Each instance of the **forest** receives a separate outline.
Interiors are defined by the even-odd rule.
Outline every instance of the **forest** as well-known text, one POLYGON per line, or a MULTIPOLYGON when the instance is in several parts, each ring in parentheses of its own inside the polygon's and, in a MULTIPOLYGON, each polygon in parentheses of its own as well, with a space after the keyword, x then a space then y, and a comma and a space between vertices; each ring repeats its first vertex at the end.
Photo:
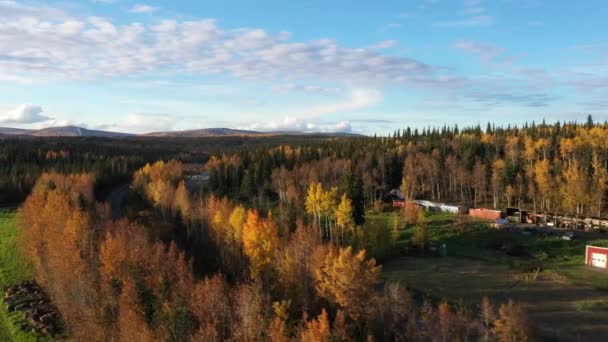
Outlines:
POLYGON ((179 138, 129 137, 112 139, 92 137, 47 137, 43 138, 0 135, 0 203, 21 203, 29 193, 40 175, 45 172, 74 173, 91 172, 96 175, 96 191, 101 192, 114 185, 129 181, 134 171, 146 163, 162 159, 178 159, 185 163, 204 163, 211 155, 252 146, 275 146, 288 141, 293 145, 309 144, 325 139, 325 137, 312 135, 304 137, 292 136, 271 136, 260 139, 236 136, 192 138, 179 138))
MULTIPOLYGON (((604 217, 608 164, 608 124, 595 124, 590 116, 586 124, 566 123, 497 127, 403 129, 385 137, 297 138, 233 142, 206 146, 190 140, 164 145, 159 140, 132 142, 106 140, 101 145, 54 141, 57 147, 37 139, 20 151, 15 141, 0 142, 3 186, 29 195, 18 210, 19 249, 32 268, 34 279, 44 287, 61 313, 64 335, 78 341, 293 341, 518 341, 535 340, 535 330, 521 304, 510 300, 494 304, 488 297, 473 307, 424 297, 382 277, 382 262, 398 255, 399 231, 367 224, 365 217, 388 208, 387 192, 399 188, 408 199, 424 199, 491 208, 517 207, 604 217), (112 219, 109 206, 98 195, 99 184, 116 184, 127 179, 131 188, 123 218, 112 219), (210 177, 206 184, 190 190, 185 165, 194 163, 210 177), (143 154, 149 143, 157 149, 143 154)), ((410 242, 412 249, 424 250, 429 242, 425 213, 408 206, 398 214, 416 228, 410 242)))
POLYGON ((355 201, 357 224, 361 222, 361 211, 383 200, 383 195, 392 189, 401 189, 408 199, 424 199, 462 204, 474 207, 504 208, 513 207, 542 212, 556 212, 603 217, 606 207, 606 188, 608 180, 608 124, 595 124, 590 116, 586 123, 526 124, 522 127, 495 127, 489 124, 484 131, 480 126, 462 129, 451 127, 399 130, 390 136, 327 142, 319 147, 298 147, 282 146, 277 148, 245 150, 211 158, 206 166, 211 174, 210 188, 215 194, 252 199, 260 204, 278 197, 283 204, 302 209, 303 198, 309 185, 317 181, 328 187, 335 186, 355 201))

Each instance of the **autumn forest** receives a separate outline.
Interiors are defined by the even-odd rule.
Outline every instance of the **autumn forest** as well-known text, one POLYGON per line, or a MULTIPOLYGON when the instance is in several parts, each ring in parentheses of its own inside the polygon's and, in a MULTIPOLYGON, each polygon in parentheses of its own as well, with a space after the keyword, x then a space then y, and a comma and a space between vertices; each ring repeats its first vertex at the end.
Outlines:
MULTIPOLYGON (((535 322, 517 300, 484 296, 479 302, 464 304, 452 299, 428 295, 383 275, 383 263, 410 255, 427 256, 433 244, 432 214, 411 204, 411 200, 426 200, 487 209, 521 208, 532 211, 594 217, 608 217, 608 125, 588 119, 586 123, 530 123, 520 126, 405 128, 386 136, 299 137, 287 136, 165 139, 161 138, 67 139, 0 139, 0 201, 17 205, 17 249, 31 269, 33 279, 45 290, 60 314, 56 337, 79 341, 524 341, 538 338, 535 322), (401 193, 408 204, 398 208, 392 207, 391 190, 401 193), (109 200, 119 187, 126 189, 117 204, 109 200), (393 220, 384 225, 376 222, 386 216, 393 220), (412 229, 412 235, 404 235, 402 229, 412 229)), ((467 221, 460 216, 449 229, 462 231, 467 221)))

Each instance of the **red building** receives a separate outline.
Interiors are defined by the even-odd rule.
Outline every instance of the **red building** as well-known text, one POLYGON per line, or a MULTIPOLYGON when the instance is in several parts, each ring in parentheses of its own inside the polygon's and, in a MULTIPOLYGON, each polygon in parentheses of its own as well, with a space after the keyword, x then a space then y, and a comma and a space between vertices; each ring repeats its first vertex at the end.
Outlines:
POLYGON ((603 247, 599 247, 587 245, 586 248, 586 265, 594 267, 602 268, 607 269, 608 252, 608 248, 603 247))
POLYGON ((493 210, 481 208, 477 208, 475 209, 470 209, 469 211, 469 215, 473 217, 490 220, 496 220, 504 218, 504 214, 501 211, 497 210, 493 210))

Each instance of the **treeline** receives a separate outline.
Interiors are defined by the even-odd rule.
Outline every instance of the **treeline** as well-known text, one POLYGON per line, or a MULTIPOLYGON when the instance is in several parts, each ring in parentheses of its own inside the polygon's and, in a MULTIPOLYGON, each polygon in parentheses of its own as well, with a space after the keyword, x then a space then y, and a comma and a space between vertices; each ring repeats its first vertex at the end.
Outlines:
MULTIPOLYGON (((63 315, 68 335, 75 340, 116 341, 263 341, 284 341, 441 340, 522 340, 531 336, 523 308, 511 302, 502 304, 497 310, 486 300, 476 309, 426 301, 419 305, 406 290, 397 284, 383 283, 380 276, 381 267, 360 248, 353 248, 330 231, 329 225, 351 227, 355 225, 352 212, 332 223, 317 220, 310 209, 311 227, 298 220, 295 227, 286 226, 269 213, 265 214, 225 199, 199 196, 198 203, 184 188, 180 178, 181 166, 175 162, 160 162, 140 169, 134 178, 133 188, 153 203, 166 221, 181 222, 174 226, 189 238, 186 244, 178 238, 162 243, 154 231, 127 221, 111 221, 107 206, 95 203, 93 194, 94 177, 88 174, 61 175, 46 174, 41 177, 19 212, 21 249, 33 266, 36 279, 45 286, 63 315), (210 264, 197 271, 193 263, 210 264), (163 197, 165 193, 173 194, 171 201, 163 197)), ((336 192, 315 184, 315 195, 336 192)), ((342 194, 338 207, 348 207, 349 197, 342 194)))
POLYGON ((480 126, 463 129, 452 127, 399 130, 390 136, 329 141, 319 146, 283 146, 271 149, 257 149, 219 155, 211 159, 207 165, 210 176, 210 188, 220 196, 227 195, 234 198, 251 199, 261 204, 277 199, 299 210, 304 210, 303 199, 311 183, 318 182, 329 188, 337 185, 341 192, 347 192, 357 208, 372 208, 389 190, 400 188, 407 198, 454 202, 476 207, 517 207, 537 211, 560 212, 582 215, 603 216, 606 210, 606 194, 608 183, 608 124, 596 124, 590 116, 586 124, 564 123, 499 127, 488 126, 484 131, 480 126))
POLYGON ((75 173, 94 173, 97 179, 96 190, 105 190, 108 186, 129 181, 134 171, 149 162, 175 159, 185 163, 205 163, 211 155, 247 148, 266 148, 288 143, 296 146, 303 145, 313 145, 332 138, 325 136, 289 136, 243 137, 236 136, 189 138, 165 138, 145 137, 111 138, 79 137, 34 137, 0 136, 0 204, 22 202, 28 195, 39 176, 44 172, 75 173))
POLYGON ((484 133, 477 130, 456 135, 453 139, 446 140, 447 152, 435 146, 425 150, 418 144, 407 145, 404 166, 404 172, 401 190, 410 198, 422 196, 436 200, 450 200, 463 202, 476 206, 488 206, 499 208, 514 206, 539 211, 558 212, 602 216, 606 206, 605 198, 608 178, 608 152, 607 125, 594 125, 591 119, 586 125, 572 124, 545 125, 507 129, 488 127, 484 133))
POLYGON ((142 166, 145 160, 142 156, 121 148, 109 146, 89 140, 71 140, 63 141, 55 139, 0 139, 0 203, 13 203, 22 202, 31 191, 37 179, 45 172, 55 172, 64 174, 79 173, 91 173, 95 175, 97 188, 101 188, 120 182, 128 181, 134 170, 142 166))

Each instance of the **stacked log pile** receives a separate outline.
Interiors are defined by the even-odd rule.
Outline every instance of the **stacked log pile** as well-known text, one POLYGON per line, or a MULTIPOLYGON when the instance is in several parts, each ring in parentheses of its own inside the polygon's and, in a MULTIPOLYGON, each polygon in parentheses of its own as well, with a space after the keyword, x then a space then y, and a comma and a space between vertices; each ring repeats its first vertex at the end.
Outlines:
POLYGON ((23 331, 30 331, 34 333, 55 336, 59 334, 61 328, 59 312, 55 306, 51 304, 49 298, 44 292, 41 287, 32 281, 27 281, 19 284, 10 286, 5 289, 4 302, 9 312, 20 311, 26 315, 27 323, 22 326, 23 331))

